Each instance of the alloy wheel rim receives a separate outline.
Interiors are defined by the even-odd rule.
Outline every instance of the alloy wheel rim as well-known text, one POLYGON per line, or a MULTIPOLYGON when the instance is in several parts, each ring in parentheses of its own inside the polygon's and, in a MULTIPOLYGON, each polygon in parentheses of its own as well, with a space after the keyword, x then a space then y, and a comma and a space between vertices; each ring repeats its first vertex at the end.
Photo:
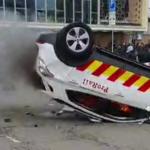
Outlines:
POLYGON ((69 31, 67 34, 66 38, 66 42, 69 49, 74 52, 78 53, 82 52, 87 48, 89 44, 89 39, 90 41, 89 36, 88 32, 84 29, 85 28, 80 27, 75 27, 70 30, 69 31))

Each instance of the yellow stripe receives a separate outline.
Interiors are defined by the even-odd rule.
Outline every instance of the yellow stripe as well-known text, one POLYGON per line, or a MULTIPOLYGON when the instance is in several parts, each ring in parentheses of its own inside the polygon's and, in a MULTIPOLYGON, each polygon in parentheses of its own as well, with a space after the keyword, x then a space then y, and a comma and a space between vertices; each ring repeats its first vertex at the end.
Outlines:
POLYGON ((118 67, 110 66, 102 75, 106 77, 109 77, 115 73, 118 69, 118 67))
POLYGON ((118 78, 118 80, 122 82, 123 83, 127 81, 134 73, 127 71, 125 73, 118 78))
POLYGON ((141 76, 139 80, 138 80, 132 85, 138 87, 139 88, 146 83, 149 79, 143 76, 141 76))
POLYGON ((99 61, 95 60, 95 62, 94 60, 92 64, 90 64, 90 66, 85 70, 87 70, 93 73, 95 70, 96 72, 96 68, 97 70, 103 63, 99 61))

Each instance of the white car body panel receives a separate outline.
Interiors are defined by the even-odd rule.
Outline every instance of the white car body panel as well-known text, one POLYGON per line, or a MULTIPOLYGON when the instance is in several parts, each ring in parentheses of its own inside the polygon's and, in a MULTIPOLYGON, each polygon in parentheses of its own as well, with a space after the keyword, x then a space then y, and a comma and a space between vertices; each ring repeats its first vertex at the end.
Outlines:
POLYGON ((47 87, 47 94, 56 99, 60 99, 67 103, 74 105, 71 101, 69 101, 65 91, 67 89, 69 89, 86 93, 92 94, 98 96, 115 101, 117 102, 126 104, 149 111, 150 103, 150 96, 149 92, 145 93, 143 93, 139 91, 134 87, 128 88, 119 83, 114 83, 110 81, 106 80, 106 78, 104 77, 96 77, 90 74, 90 72, 86 71, 82 72, 78 71, 75 67, 71 67, 66 65, 59 60, 56 55, 52 44, 44 43, 46 44, 37 44, 39 48, 39 52, 38 54, 36 66, 36 70, 42 79, 45 85, 50 85, 54 88, 54 92, 50 92, 50 90, 48 90, 48 86, 47 87), (46 77, 41 74, 39 70, 39 58, 43 60, 45 63, 50 73, 54 74, 54 78, 52 78, 46 77), (89 84, 84 84, 85 80, 87 80, 91 82, 99 84, 99 85, 105 87, 103 88, 94 88, 89 84))

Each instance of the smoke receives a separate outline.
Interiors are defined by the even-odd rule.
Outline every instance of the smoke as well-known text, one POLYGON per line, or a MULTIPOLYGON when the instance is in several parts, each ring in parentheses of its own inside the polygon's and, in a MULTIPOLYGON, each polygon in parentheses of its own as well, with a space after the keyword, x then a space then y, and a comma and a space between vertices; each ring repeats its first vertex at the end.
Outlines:
POLYGON ((22 27, 11 27, 9 28, 0 28, 0 68, 3 70, 0 70, 2 75, 4 75, 0 77, 3 80, 5 80, 7 76, 8 78, 12 79, 12 77, 21 78, 19 77, 24 77, 25 73, 29 73, 30 74, 33 69, 33 67, 37 51, 37 49, 35 45, 36 33, 35 34, 32 30, 22 27))
POLYGON ((13 108, 20 107, 30 106, 35 107, 39 106, 40 107, 48 103, 48 97, 42 94, 38 90, 34 83, 39 83, 39 81, 35 80, 36 77, 34 73, 34 66, 38 50, 35 44, 35 42, 41 31, 37 29, 30 29, 23 25, 22 22, 20 25, 20 19, 19 22, 16 22, 12 24, 10 24, 10 27, 0 27, 0 84, 0 93, 1 97, 0 102, 0 109, 3 109, 13 107, 13 108))
POLYGON ((7 7, 5 8, 5 12, 2 10, 0 10, 0 18, 2 22, 2 20, 5 21, 10 21, 17 22, 21 22, 25 21, 25 14, 24 10, 19 9, 21 10, 20 11, 16 11, 15 13, 14 9, 13 9, 10 7, 11 8, 7 7))

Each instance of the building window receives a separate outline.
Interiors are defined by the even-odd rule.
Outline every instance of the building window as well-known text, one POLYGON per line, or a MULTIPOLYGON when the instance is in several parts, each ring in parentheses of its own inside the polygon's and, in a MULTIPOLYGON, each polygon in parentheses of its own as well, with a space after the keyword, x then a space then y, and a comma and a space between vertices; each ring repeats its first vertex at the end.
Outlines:
POLYGON ((108 23, 109 13, 109 0, 101 0, 100 3, 100 21, 103 25, 103 23, 108 23))
POLYGON ((16 0, 16 5, 15 3, 16 7, 15 5, 16 9, 15 12, 16 10, 16 12, 15 16, 16 14, 16 19, 21 21, 25 21, 25 0, 16 0))
POLYGON ((90 6, 91 8, 90 0, 83 0, 83 21, 84 23, 88 23, 88 24, 92 21, 90 20, 91 18, 90 13, 91 15, 90 10, 91 12, 90 6))
POLYGON ((81 8, 82 4, 81 5, 82 1, 83 0, 75 0, 75 21, 79 22, 83 20, 82 19, 81 13, 82 11, 81 12, 82 6, 81 8))
POLYGON ((37 21, 41 22, 45 22, 46 20, 45 21, 45 16, 46 12, 44 11, 46 11, 45 6, 45 0, 37 0, 37 21))
POLYGON ((3 0, 0 0, 0 8, 3 8, 3 0))
POLYGON ((73 22, 73 11, 74 13, 73 8, 74 10, 73 5, 73 0, 66 0, 66 22, 68 23, 73 22))
POLYGON ((57 0, 56 10, 57 14, 57 22, 65 23, 64 22, 64 0, 57 0))
POLYGON ((3 6, 3 0, 0 0, 0 19, 3 19, 4 14, 3 9, 4 11, 3 6))
POLYGON ((14 4, 14 0, 5 0, 5 16, 6 20, 13 21, 15 20, 15 15, 14 4))
POLYGON ((30 21, 35 21, 36 20, 35 17, 36 19, 35 13, 36 15, 35 10, 35 0, 26 0, 27 6, 27 21, 32 22, 30 21))
POLYGON ((97 13, 98 9, 97 11, 98 0, 92 0, 92 8, 91 12, 92 10, 91 15, 92 15, 91 18, 91 23, 93 24, 97 24, 97 18, 98 14, 97 13))
POLYGON ((48 22, 55 22, 55 0, 47 0, 47 18, 48 22))
POLYGON ((126 18, 128 17, 129 9, 129 3, 128 5, 129 1, 127 0, 116 0, 117 7, 116 10, 116 17, 118 22, 125 22, 126 18))
MULTIPOLYGON (((108 25, 109 21, 109 1, 111 0, 0 0, 0 20, 4 20, 13 21, 17 20, 21 21, 36 22, 49 22, 64 23, 79 22, 83 22, 89 24, 99 24, 108 25)), ((140 23, 141 17, 142 17, 140 13, 141 13, 142 0, 134 0, 133 2, 128 0, 116 0, 116 22, 117 24, 121 24, 128 25, 135 24, 139 25, 140 23), (131 5, 135 5, 132 12, 131 10, 129 13, 129 4, 131 5)))

